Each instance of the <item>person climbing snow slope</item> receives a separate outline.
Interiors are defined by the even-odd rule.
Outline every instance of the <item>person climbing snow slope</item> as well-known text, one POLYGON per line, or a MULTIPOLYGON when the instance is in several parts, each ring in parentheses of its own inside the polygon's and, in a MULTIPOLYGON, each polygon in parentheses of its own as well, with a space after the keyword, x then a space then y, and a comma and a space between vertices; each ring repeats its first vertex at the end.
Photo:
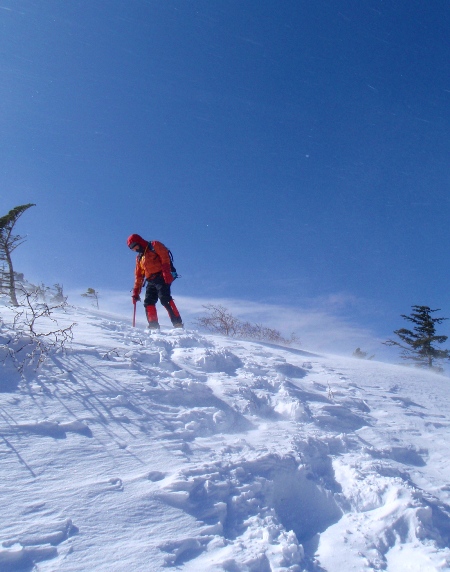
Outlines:
POLYGON ((144 305, 149 329, 160 329, 156 305, 158 299, 167 311, 173 326, 178 329, 183 327, 182 319, 171 295, 171 284, 174 279, 171 268, 171 260, 169 250, 159 241, 147 241, 137 234, 133 234, 127 238, 127 246, 137 253, 135 272, 135 281, 132 293, 133 304, 140 300, 140 295, 145 281, 146 287, 144 305))

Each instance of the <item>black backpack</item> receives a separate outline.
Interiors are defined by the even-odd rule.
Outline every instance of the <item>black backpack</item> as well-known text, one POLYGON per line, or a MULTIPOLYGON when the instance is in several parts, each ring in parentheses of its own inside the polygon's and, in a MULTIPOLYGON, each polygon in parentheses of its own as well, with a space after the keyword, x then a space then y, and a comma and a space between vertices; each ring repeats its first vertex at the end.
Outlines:
MULTIPOLYGON (((181 277, 177 272, 173 262, 173 255, 171 251, 171 250, 166 247, 169 255, 170 261, 170 265, 171 273, 174 279, 174 280, 179 277, 181 277)), ((154 252, 154 247, 153 242, 149 242, 148 244, 148 248, 152 251, 154 252)))

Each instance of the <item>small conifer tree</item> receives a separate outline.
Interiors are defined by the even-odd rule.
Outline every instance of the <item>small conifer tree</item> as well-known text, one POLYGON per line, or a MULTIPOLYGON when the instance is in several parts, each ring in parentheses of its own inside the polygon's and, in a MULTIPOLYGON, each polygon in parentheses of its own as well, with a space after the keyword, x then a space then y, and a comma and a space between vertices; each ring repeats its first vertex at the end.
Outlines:
POLYGON ((92 301, 92 305, 99 309, 99 292, 97 291, 93 288, 88 288, 86 292, 82 294, 81 295, 91 300, 92 301))
POLYGON ((376 356, 374 355, 369 356, 367 352, 363 351, 362 351, 360 347, 357 347, 355 351, 353 352, 353 356, 359 359, 364 359, 371 360, 376 356))
POLYGON ((6 272, 2 270, 2 288, 6 282, 7 288, 11 301, 14 306, 18 306, 15 283, 15 275, 12 262, 11 254, 25 239, 21 236, 12 234, 14 227, 17 221, 26 210, 35 205, 33 204, 26 204, 15 207, 4 216, 0 218, 0 261, 6 262, 7 267, 6 272))
POLYGON ((54 288, 51 300, 51 302, 56 303, 66 303, 67 301, 67 296, 64 295, 63 289, 63 285, 56 283, 55 285, 54 283, 54 288))
POLYGON ((440 309, 432 310, 427 306, 412 305, 413 311, 409 316, 405 315, 400 316, 414 324, 413 330, 402 328, 393 332, 400 338, 400 341, 388 339, 384 344, 390 346, 397 346, 402 349, 401 356, 404 359, 413 361, 417 366, 436 369, 442 372, 442 368, 434 365, 437 360, 450 359, 450 349, 438 349, 435 344, 441 344, 446 342, 448 336, 436 334, 436 324, 440 324, 448 318, 434 318, 430 315, 440 309))

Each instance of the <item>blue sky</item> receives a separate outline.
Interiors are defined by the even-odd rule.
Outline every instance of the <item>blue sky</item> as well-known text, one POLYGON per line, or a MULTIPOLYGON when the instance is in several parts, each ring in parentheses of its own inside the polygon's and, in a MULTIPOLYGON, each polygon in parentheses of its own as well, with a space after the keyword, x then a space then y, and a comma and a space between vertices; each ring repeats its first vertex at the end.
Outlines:
POLYGON ((416 303, 442 308, 441 314, 450 316, 448 247, 450 235, 449 154, 450 51, 449 38, 450 6, 447 0, 428 2, 412 0, 216 0, 110 0, 107 4, 85 0, 59 1, 3 0, 0 7, 0 189, 0 213, 27 202, 38 204, 24 215, 16 229, 29 239, 15 254, 16 267, 36 282, 63 283, 66 289, 131 290, 134 257, 124 245, 128 235, 135 232, 170 245, 183 278, 174 284, 174 295, 202 298, 229 298, 297 309, 319 307, 383 336, 404 325, 399 315, 416 303))

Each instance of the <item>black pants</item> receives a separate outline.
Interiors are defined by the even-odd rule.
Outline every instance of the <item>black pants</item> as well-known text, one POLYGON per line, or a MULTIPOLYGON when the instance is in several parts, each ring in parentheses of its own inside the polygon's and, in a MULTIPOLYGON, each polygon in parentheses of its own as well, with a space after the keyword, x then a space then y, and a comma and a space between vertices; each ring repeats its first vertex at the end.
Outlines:
POLYGON ((173 323, 181 323, 181 318, 175 314, 173 309, 170 303, 173 299, 171 293, 170 285, 165 283, 161 273, 157 273, 153 278, 147 280, 146 293, 144 301, 144 307, 156 305, 158 299, 167 311, 172 322, 173 323))

